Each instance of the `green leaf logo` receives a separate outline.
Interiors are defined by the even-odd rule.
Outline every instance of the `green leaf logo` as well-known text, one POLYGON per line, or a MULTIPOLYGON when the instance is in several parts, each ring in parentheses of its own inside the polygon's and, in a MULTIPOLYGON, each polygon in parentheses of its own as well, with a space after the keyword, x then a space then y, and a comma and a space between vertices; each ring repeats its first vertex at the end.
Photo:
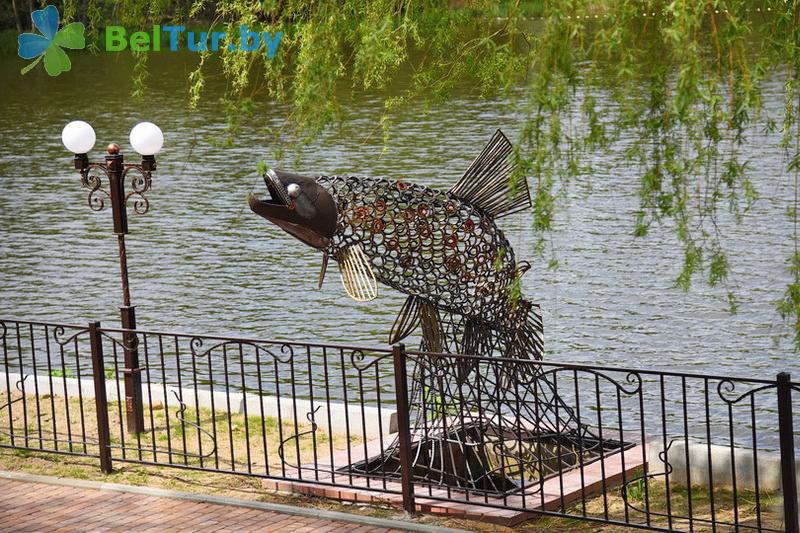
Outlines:
POLYGON ((69 24, 59 30, 59 13, 55 6, 50 5, 41 10, 34 11, 31 16, 34 25, 42 34, 24 33, 18 36, 18 55, 24 59, 36 59, 21 70, 21 74, 25 74, 32 69, 43 59, 46 72, 52 76, 56 76, 71 69, 71 62, 62 48, 81 49, 85 47, 84 27, 82 23, 77 22, 69 24))

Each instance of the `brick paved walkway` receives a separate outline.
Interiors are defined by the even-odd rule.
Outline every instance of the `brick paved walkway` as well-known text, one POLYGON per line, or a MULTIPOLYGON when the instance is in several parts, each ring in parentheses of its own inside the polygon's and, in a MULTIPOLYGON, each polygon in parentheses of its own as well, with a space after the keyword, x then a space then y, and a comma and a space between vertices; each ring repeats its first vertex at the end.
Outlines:
POLYGON ((0 532, 56 531, 60 532, 111 531, 137 532, 146 531, 172 532, 185 531, 199 532, 224 531, 258 531, 303 533, 310 532, 332 532, 377 533, 397 530, 327 519, 298 516, 259 509, 146 495, 0 479, 0 532))

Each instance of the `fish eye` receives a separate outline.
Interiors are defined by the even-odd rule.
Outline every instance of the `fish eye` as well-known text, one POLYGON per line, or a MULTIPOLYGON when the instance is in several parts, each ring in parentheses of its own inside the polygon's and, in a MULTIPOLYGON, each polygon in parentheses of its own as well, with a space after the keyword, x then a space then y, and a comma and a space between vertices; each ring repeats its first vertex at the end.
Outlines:
POLYGON ((300 196, 301 188, 297 183, 292 183, 287 186, 287 192, 289 196, 290 197, 294 199, 295 199, 300 196))

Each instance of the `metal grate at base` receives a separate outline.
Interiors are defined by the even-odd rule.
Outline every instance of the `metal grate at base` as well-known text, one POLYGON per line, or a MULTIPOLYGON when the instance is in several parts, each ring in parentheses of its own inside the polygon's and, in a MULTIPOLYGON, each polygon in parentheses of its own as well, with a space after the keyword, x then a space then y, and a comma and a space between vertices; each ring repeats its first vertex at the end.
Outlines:
MULTIPOLYGON (((490 427, 480 428, 476 424, 421 438, 413 442, 411 453, 414 463, 413 479, 415 483, 446 487, 495 496, 509 495, 539 485, 546 480, 594 462, 609 454, 632 447, 631 443, 570 433, 556 434, 531 431, 510 431, 490 427)), ((390 445, 392 453, 374 457, 337 469, 342 473, 397 480, 401 478, 398 448, 390 445)))

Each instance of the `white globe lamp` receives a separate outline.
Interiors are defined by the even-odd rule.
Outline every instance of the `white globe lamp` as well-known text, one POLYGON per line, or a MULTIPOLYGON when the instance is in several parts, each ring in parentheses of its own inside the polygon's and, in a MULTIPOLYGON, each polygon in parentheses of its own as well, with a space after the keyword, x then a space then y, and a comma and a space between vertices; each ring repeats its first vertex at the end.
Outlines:
POLYGON ((130 133, 130 142, 136 152, 143 156, 153 156, 161 150, 164 140, 163 134, 159 127, 150 122, 142 122, 133 127, 130 133))
POLYGON ((96 137, 95 132, 91 125, 84 121, 78 120, 67 123, 62 131, 62 141, 65 147, 71 152, 75 154, 87 154, 92 148, 96 141, 96 137))

